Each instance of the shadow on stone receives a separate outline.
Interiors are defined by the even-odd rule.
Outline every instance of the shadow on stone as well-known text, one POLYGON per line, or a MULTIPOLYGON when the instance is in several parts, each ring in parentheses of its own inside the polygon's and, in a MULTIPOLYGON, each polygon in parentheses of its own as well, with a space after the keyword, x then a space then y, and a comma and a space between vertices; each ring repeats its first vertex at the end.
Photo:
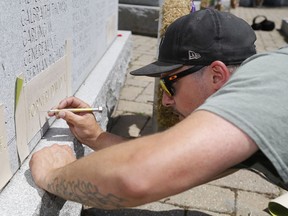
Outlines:
POLYGON ((32 176, 30 170, 26 170, 24 174, 27 181, 32 187, 36 189, 40 197, 41 195, 42 197, 41 203, 38 207, 37 210, 39 210, 39 216, 56 216, 60 215, 60 211, 61 211, 66 201, 67 200, 65 200, 61 198, 44 191, 41 189, 37 187, 32 178, 32 176))
POLYGON ((75 138, 74 137, 73 144, 74 151, 76 154, 76 158, 78 159, 84 156, 85 150, 84 151, 84 146, 75 138))
POLYGON ((279 35, 283 36, 285 42, 288 43, 288 37, 287 32, 285 35, 285 32, 281 29, 277 29, 277 31, 281 34, 279 35))
POLYGON ((27 169, 24 173, 24 175, 28 184, 32 187, 36 189, 38 194, 40 195, 38 196, 42 196, 45 192, 36 185, 32 177, 32 175, 30 169, 27 169))
POLYGON ((66 200, 63 199, 51 194, 46 192, 42 198, 40 212, 39 211, 39 216, 58 216, 66 201, 66 200))
POLYGON ((74 137, 69 128, 51 128, 43 135, 43 139, 46 139, 47 141, 64 142, 68 141, 72 141, 74 137))

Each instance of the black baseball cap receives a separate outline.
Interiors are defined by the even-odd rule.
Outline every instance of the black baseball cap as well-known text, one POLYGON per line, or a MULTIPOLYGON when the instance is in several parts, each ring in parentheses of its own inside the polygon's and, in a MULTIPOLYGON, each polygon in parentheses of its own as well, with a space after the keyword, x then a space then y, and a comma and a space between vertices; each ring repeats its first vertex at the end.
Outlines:
POLYGON ((212 9, 204 9, 186 15, 179 18, 169 26, 161 40, 159 47, 159 55, 157 61, 131 72, 132 75, 142 76, 142 75, 155 77, 159 76, 163 73, 168 72, 181 67, 184 65, 190 65, 195 66, 195 71, 199 70, 198 68, 211 64, 214 60, 219 60, 223 62, 227 65, 240 64, 247 58, 255 54, 256 51, 254 43, 256 38, 254 31, 248 23, 232 14, 227 12, 222 12, 212 9))

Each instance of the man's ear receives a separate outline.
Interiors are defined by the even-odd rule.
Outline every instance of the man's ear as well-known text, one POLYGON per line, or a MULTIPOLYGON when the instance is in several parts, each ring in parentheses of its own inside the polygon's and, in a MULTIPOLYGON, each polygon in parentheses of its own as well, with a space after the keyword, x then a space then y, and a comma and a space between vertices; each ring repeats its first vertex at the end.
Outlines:
POLYGON ((212 80, 212 84, 215 91, 216 91, 222 87, 229 79, 231 75, 230 71, 224 63, 220 61, 215 61, 210 64, 211 70, 211 75, 210 73, 212 80))

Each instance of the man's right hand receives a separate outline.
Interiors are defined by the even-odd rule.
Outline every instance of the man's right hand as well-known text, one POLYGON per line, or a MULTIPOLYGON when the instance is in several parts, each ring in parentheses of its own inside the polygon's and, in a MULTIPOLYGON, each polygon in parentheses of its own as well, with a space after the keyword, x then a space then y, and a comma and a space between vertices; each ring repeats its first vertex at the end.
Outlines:
MULTIPOLYGON (((96 121, 94 114, 89 112, 74 113, 69 111, 64 111, 64 110, 57 113, 51 112, 48 113, 49 116, 56 116, 56 118, 60 118, 65 120, 67 123, 71 131, 78 140, 82 143, 88 146, 93 149, 95 149, 96 141, 99 136, 103 131, 99 125, 96 121)), ((79 99, 75 97, 68 97, 60 102, 56 107, 53 107, 53 109, 57 109, 78 108, 89 108, 90 106, 86 103, 79 99)))

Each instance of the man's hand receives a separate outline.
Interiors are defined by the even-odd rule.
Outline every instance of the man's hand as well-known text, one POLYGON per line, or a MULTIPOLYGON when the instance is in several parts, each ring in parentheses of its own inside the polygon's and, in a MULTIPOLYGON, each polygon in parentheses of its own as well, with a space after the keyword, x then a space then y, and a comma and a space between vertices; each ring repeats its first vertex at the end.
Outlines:
POLYGON ((37 185, 42 188, 46 190, 47 190, 47 184, 49 181, 49 179, 55 170, 64 166, 71 163, 76 160, 76 158, 73 153, 72 149, 68 146, 64 145, 66 146, 57 145, 56 144, 49 147, 46 147, 39 151, 33 154, 29 164, 32 176, 36 184, 37 185))
MULTIPOLYGON (((95 149, 96 140, 103 131, 96 121, 95 116, 91 113, 88 112, 74 113, 67 111, 61 111, 58 113, 48 113, 49 116, 56 116, 56 118, 61 118, 65 120, 69 126, 69 127, 71 131, 78 140, 82 143, 92 148, 93 149, 95 149)), ((79 99, 75 97, 70 97, 61 101, 58 106, 57 106, 52 109, 78 108, 89 108, 90 106, 86 103, 79 99)))

